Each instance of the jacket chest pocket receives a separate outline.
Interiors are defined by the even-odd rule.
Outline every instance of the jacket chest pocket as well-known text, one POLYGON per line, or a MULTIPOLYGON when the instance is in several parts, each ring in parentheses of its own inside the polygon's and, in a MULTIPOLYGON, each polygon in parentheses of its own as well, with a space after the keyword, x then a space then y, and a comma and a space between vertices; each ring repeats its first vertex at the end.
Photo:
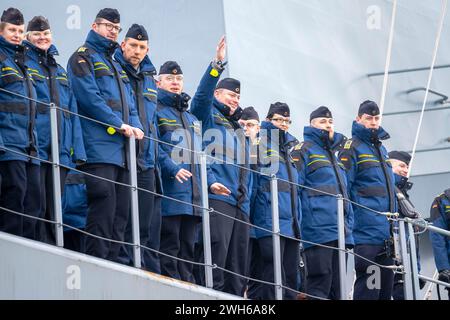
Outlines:
POLYGON ((307 166, 308 170, 309 173, 313 173, 322 168, 332 169, 332 164, 330 160, 323 158, 309 158, 309 161, 306 166, 307 166))
POLYGON ((125 72, 126 71, 122 71, 121 76, 120 74, 120 78, 125 85, 127 85, 131 82, 130 81, 128 77, 125 72))
POLYGON ((144 92, 143 95, 145 99, 153 103, 156 103, 157 101, 157 95, 154 93, 148 92, 144 92))
POLYGON ((6 86, 7 85, 24 81, 24 77, 17 73, 15 72, 9 71, 1 74, 0 77, 1 82, 6 86))
POLYGON ((107 64, 95 65, 99 62, 95 63, 94 64, 94 72, 95 78, 99 88, 101 95, 106 99, 113 97, 114 97, 114 92, 113 94, 112 90, 114 87, 113 85, 114 75, 110 69, 105 65, 107 64))
POLYGON ((163 136, 167 133, 168 133, 172 134, 175 130, 180 129, 182 129, 182 125, 178 123, 179 122, 175 119, 158 118, 158 129, 160 133, 161 136, 163 136))
POLYGON ((68 78, 60 75, 57 75, 56 78, 57 83, 62 87, 62 88, 67 89, 70 87, 69 84, 68 78))
POLYGON ((102 66, 98 67, 94 67, 94 74, 96 78, 109 77, 113 77, 114 75, 109 68, 102 66))
POLYGON ((362 159, 357 162, 359 172, 367 170, 371 168, 374 168, 381 167, 381 164, 379 160, 373 159, 362 159))
MULTIPOLYGON (((36 91, 38 98, 41 93, 44 96, 48 96, 50 100, 51 99, 51 95, 49 92, 50 88, 48 84, 48 79, 46 76, 39 74, 37 70, 33 69, 28 69, 29 73, 29 76, 32 80, 36 90, 36 91)), ((50 111, 49 107, 46 102, 46 104, 40 103, 36 103, 37 112, 40 114, 48 114, 50 111)), ((40 100, 44 100, 42 99, 37 99, 40 100)))
POLYGON ((215 115, 214 117, 214 121, 217 125, 222 126, 226 129, 233 129, 233 127, 231 123, 227 120, 223 118, 219 117, 215 115))
POLYGON ((65 77, 58 75, 56 78, 56 82, 58 85, 60 100, 61 107, 65 109, 69 109, 70 100, 72 92, 71 91, 68 79, 65 77))

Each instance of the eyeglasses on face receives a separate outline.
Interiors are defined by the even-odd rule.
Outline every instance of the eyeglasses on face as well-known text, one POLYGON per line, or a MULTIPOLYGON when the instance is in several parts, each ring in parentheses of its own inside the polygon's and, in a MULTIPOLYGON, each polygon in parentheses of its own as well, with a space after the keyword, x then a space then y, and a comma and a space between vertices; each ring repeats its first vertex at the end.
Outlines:
POLYGON ((272 118, 271 120, 276 122, 278 123, 282 123, 290 125, 293 122, 289 119, 277 118, 272 118))
POLYGON ((259 124, 256 123, 248 122, 244 124, 242 124, 242 128, 243 127, 253 128, 259 124))
POLYGON ((98 25, 105 25, 105 26, 108 31, 112 31, 113 29, 118 33, 120 33, 122 30, 122 28, 118 26, 113 25, 115 24, 100 22, 102 23, 95 23, 98 25))
POLYGON ((172 81, 171 82, 175 80, 179 82, 183 81, 184 77, 181 75, 169 75, 164 78, 168 81, 172 81))

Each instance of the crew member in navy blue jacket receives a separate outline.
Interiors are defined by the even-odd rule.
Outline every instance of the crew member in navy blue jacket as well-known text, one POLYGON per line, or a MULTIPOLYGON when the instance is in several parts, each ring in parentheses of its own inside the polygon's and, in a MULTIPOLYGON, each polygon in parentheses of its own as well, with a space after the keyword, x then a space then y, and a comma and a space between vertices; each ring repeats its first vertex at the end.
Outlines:
MULTIPOLYGON (((218 159, 211 162, 211 168, 214 174, 232 193, 228 196, 209 194, 209 200, 210 206, 219 212, 230 216, 227 217, 215 212, 211 213, 211 231, 212 261, 220 267, 242 275, 246 274, 247 256, 241 253, 248 251, 249 233, 248 225, 232 219, 233 218, 247 222, 249 221, 251 183, 252 177, 250 172, 243 168, 249 168, 249 141, 245 136, 238 122, 243 111, 239 106, 241 90, 240 82, 236 79, 226 78, 217 83, 219 77, 214 77, 216 85, 213 98, 208 105, 194 104, 191 109, 193 114, 201 121, 207 153, 218 159), (234 164, 240 165, 241 167, 232 166, 234 164)), ((238 295, 241 294, 246 281, 242 278, 218 269, 213 269, 214 289, 238 295)), ((223 40, 222 49, 216 57, 215 64, 222 65, 225 57, 225 43, 223 40)))
MULTIPOLYGON (((401 216, 403 216, 414 219, 419 217, 419 215, 410 199, 408 192, 412 187, 413 183, 409 181, 408 177, 409 167, 411 157, 406 151, 398 151, 390 151, 388 155, 389 159, 388 161, 391 165, 394 173, 396 190, 396 194, 398 206, 398 211, 401 216)), ((395 300, 404 300, 404 287, 403 282, 404 274, 396 273, 394 277, 393 298, 395 300)), ((417 262, 419 273, 421 269, 419 251, 419 238, 416 234, 415 238, 416 246, 417 262)), ((420 288, 422 289, 426 282, 420 278, 419 280, 420 288)), ((420 228, 413 226, 414 231, 418 232, 420 228)))
MULTIPOLYGON (((450 283, 450 238, 435 232, 430 232, 430 238, 431 240, 436 268, 439 273, 438 280, 445 282, 450 283)), ((450 188, 449 188, 435 198, 432 204, 430 212, 430 219, 434 226, 450 231, 450 188)), ((448 290, 450 300, 450 289, 449 292, 448 290)))
MULTIPOLYGON (((281 232, 280 243, 283 285, 294 290, 298 290, 299 252, 299 240, 301 236, 300 228, 301 216, 301 203, 299 197, 298 183, 299 179, 292 153, 299 141, 288 132, 291 123, 289 106, 285 103, 277 102, 270 106, 266 119, 261 125, 258 148, 258 169, 262 174, 257 176, 257 181, 254 182, 256 194, 252 210, 254 224, 259 227, 272 230, 272 223, 270 182, 272 174, 279 178, 278 185, 278 203, 280 234, 281 232)), ((255 227, 255 235, 258 241, 262 263, 262 280, 270 282, 274 281, 272 234, 264 230, 255 227)), ((262 284, 258 294, 258 299, 275 299, 275 291, 272 285, 262 284)), ((296 293, 286 288, 283 295, 283 299, 296 299, 296 293)))
MULTIPOLYGON (((85 42, 71 57, 68 64, 68 73, 78 104, 80 114, 101 122, 101 124, 82 117, 81 122, 87 158, 87 162, 83 167, 86 173, 105 178, 117 182, 130 184, 129 169, 131 164, 127 162, 128 152, 128 143, 125 138, 134 135, 138 140, 142 139, 144 134, 135 105, 129 78, 119 63, 113 60, 112 56, 115 50, 120 45, 116 42, 120 29, 120 15, 116 9, 105 8, 99 11, 85 42)), ((86 225, 86 231, 95 235, 110 239, 123 241, 130 210, 130 188, 100 179, 93 176, 85 175, 89 210, 86 225)), ((86 241, 86 253, 111 260, 117 261, 121 245, 89 236, 86 241)))
MULTIPOLYGON (((395 180, 391 166, 385 161, 389 158, 387 151, 381 141, 388 139, 389 135, 380 125, 381 118, 379 108, 375 102, 367 100, 360 105, 356 119, 353 123, 352 130, 352 138, 347 141, 339 154, 339 158, 346 168, 349 195, 351 200, 363 207, 353 204, 354 218, 353 234, 355 245, 354 252, 381 265, 393 266, 393 242, 392 238, 394 226, 386 217, 364 207, 381 212, 397 212, 397 204, 395 196, 395 180)), ((391 269, 379 268, 368 261, 355 256, 355 262, 356 278, 353 297, 356 300, 390 300, 392 295, 394 274, 391 269), (379 286, 372 283, 369 278, 374 272, 378 279, 379 286)))
MULTIPOLYGON (((1 92, 0 97, 0 135, 3 140, 3 146, 13 151, 6 150, 0 154, 0 174, 2 178, 0 206, 18 212, 37 217, 40 215, 40 175, 39 161, 32 157, 38 157, 38 141, 36 127, 36 102, 27 98, 36 99, 36 94, 25 58, 25 48, 22 44, 24 33, 24 19, 22 14, 18 9, 10 8, 3 12, 0 23, 0 87, 13 93, 1 92)), ((23 217, 19 215, 0 211, 0 231, 6 232, 36 240, 36 220, 23 217)))
MULTIPOLYGON (((29 72, 34 80, 38 101, 48 104, 53 103, 60 108, 74 113, 78 113, 77 105, 65 69, 57 63, 55 57, 59 53, 53 44, 52 34, 48 20, 41 16, 35 16, 27 25, 27 38, 24 42, 29 72)), ((80 117, 58 110, 58 120, 59 162, 68 168, 73 160, 79 164, 86 162, 86 157, 79 118, 80 117)), ((51 150, 50 109, 48 105, 37 103, 37 118, 36 123, 38 135, 39 151, 39 158, 45 160, 52 160, 51 150)), ((50 220, 55 221, 53 206, 53 197, 52 164, 41 162, 41 217, 50 220)), ((37 232, 41 241, 53 244, 56 242, 54 224, 42 222, 37 222, 37 232)), ((60 183, 63 192, 64 182, 68 169, 60 166, 60 183)))
MULTIPOLYGON (((156 161, 157 153, 156 111, 157 93, 155 76, 156 70, 147 54, 149 50, 149 38, 145 27, 134 23, 129 29, 124 40, 121 44, 121 48, 116 50, 114 57, 121 65, 127 74, 132 86, 138 113, 146 137, 136 144, 138 179, 138 187, 153 192, 162 193, 161 186, 160 170, 156 161)), ((151 193, 139 191, 139 208, 140 244, 159 251, 161 225, 160 198, 151 193)), ((157 253, 142 248, 142 267, 150 272, 160 273, 160 263, 157 253)), ((131 220, 129 218, 125 238, 128 242, 132 242, 131 231, 131 220)), ((130 246, 124 246, 125 256, 129 256, 128 263, 132 263, 132 251, 130 246)))
MULTIPOLYGON (((301 227, 303 239, 308 242, 303 243, 306 267, 306 293, 328 299, 340 299, 338 251, 311 244, 312 242, 338 248, 338 230, 337 226, 338 210, 336 197, 328 194, 339 195, 348 198, 345 168, 337 158, 336 153, 341 145, 345 138, 342 134, 334 131, 334 121, 330 110, 323 105, 310 113, 310 125, 304 128, 304 141, 299 149, 300 158, 297 164, 302 184, 312 189, 301 188, 302 214, 302 222, 301 227), (320 193, 321 190, 329 194, 320 193)), ((346 245, 353 245, 352 231, 353 213, 350 202, 344 202, 346 245)))
MULTIPOLYGON (((166 61, 159 70, 158 89, 157 119, 159 138, 163 141, 159 145, 159 161, 161 165, 164 195, 185 202, 183 203, 166 198, 162 199, 161 252, 190 261, 194 261, 194 247, 202 212, 200 208, 201 202, 200 167, 197 160, 197 154, 187 150, 201 151, 203 147, 202 142, 201 125, 196 117, 187 110, 190 97, 183 92, 184 78, 181 68, 175 61, 166 61), (195 207, 187 203, 196 205, 195 207)), ((191 108, 204 108, 210 104, 213 98, 213 92, 217 78, 222 70, 215 64, 211 62, 201 80, 191 104, 191 108)), ((161 274, 169 276, 194 283, 193 264, 180 261, 168 256, 161 256, 161 274)), ((222 184, 217 182, 216 178, 208 167, 208 185, 210 193, 226 196, 231 192, 222 184)))
MULTIPOLYGON (((238 121, 244 131, 245 136, 249 137, 251 142, 250 155, 252 169, 258 170, 257 164, 258 134, 260 131, 260 122, 258 112, 251 106, 243 109, 242 117, 238 121)), ((255 229, 250 226, 250 233, 247 263, 247 274, 250 278, 257 279, 261 279, 263 270, 262 269, 262 261, 258 242, 255 235, 255 229)), ((260 287, 260 282, 249 280, 244 288, 243 297, 246 290, 246 296, 250 299, 254 299, 258 297, 258 291, 260 287)), ((253 219, 255 212, 254 200, 256 195, 255 189, 256 185, 253 183, 251 196, 250 211, 250 221, 253 225, 253 219)), ((258 172, 252 172, 253 178, 253 182, 257 181, 258 172)))

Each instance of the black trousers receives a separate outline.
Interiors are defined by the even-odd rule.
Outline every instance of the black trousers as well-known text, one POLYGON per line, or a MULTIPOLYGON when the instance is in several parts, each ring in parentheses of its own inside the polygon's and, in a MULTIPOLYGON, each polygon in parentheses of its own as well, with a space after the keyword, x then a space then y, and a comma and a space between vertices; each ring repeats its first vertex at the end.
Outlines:
POLYGON ((64 248, 75 251, 83 253, 85 252, 86 236, 85 234, 81 233, 76 230, 69 230, 64 232, 64 248))
MULTIPOLYGON (((162 216, 160 252, 189 261, 194 261, 194 246, 196 238, 197 230, 201 221, 200 217, 189 215, 177 215, 173 216, 162 216)), ((193 263, 183 262, 167 256, 161 255, 160 260, 161 270, 161 274, 173 278, 195 283, 193 272, 193 263)))
MULTIPOLYGON (((392 295, 394 274, 392 270, 380 267, 373 264, 356 256, 355 257, 356 280, 354 286, 353 300, 391 300, 392 295)), ((354 249, 355 253, 364 257, 381 265, 393 265, 393 259, 385 254, 385 247, 381 245, 356 245, 354 249)))
MULTIPOLYGON (((116 184, 90 176, 85 175, 85 179, 87 190, 87 194, 88 208, 86 224, 86 231, 95 235, 114 240, 123 241, 130 210, 130 188, 116 184)), ((88 236, 86 240, 86 253, 98 257, 108 259, 112 261, 118 261, 118 257, 121 245, 116 243, 88 236)), ((125 169, 114 165, 106 164, 90 164, 83 166, 85 172, 114 181, 129 184, 129 172, 125 169)))
MULTIPOLYGON (((249 242, 248 257, 249 257, 248 262, 248 266, 247 273, 249 277, 256 279, 261 279, 262 277, 263 268, 262 259, 259 246, 259 241, 255 238, 250 238, 249 242)), ((247 297, 250 299, 257 299, 259 296, 259 291, 261 287, 260 283, 255 281, 249 280, 247 284, 247 297)))
MULTIPOLYGON (((304 253, 306 268, 306 293, 316 296, 328 299, 336 300, 340 300, 340 288, 339 265, 339 251, 318 246, 314 246, 305 250, 304 253)), ((337 240, 323 244, 328 246, 337 247, 337 240)))
MULTIPOLYGON (((41 202, 41 208, 40 217, 48 220, 55 221, 55 216, 54 203, 53 180, 52 165, 47 163, 41 163, 40 172, 40 180, 41 202)), ((55 224, 42 221, 37 221, 37 229, 36 231, 40 241, 45 242, 51 244, 56 244, 55 224)), ((64 190, 65 179, 67 175, 68 169, 60 167, 60 179, 61 197, 64 190)))
MULTIPOLYGON (((249 221, 248 216, 235 206, 219 200, 210 199, 209 205, 216 210, 227 215, 226 217, 214 211, 210 215, 210 224, 212 263, 220 267, 244 276, 247 275, 247 257, 249 238, 249 225, 236 221, 230 218, 235 218, 245 222, 249 221)), ((213 269, 213 288, 217 290, 240 296, 243 294, 247 281, 246 279, 218 269, 213 269)), ((204 268, 200 268, 200 275, 201 284, 204 285, 204 268)), ((204 262, 203 247, 201 251, 200 261, 204 262)))
MULTIPOLYGON (((35 217, 39 217, 41 208, 40 193, 40 172, 39 165, 32 164, 24 161, 4 161, 0 163, 0 174, 2 178, 0 205, 8 209, 35 217)), ((16 235, 26 237, 30 239, 37 240, 36 229, 37 220, 25 217, 2 210, 0 210, 0 230, 6 232, 16 235)))
MULTIPOLYGON (((280 249, 282 273, 282 281, 283 285, 294 290, 298 290, 299 254, 299 242, 294 240, 281 237, 280 240, 280 249)), ((274 283, 273 245, 272 242, 272 236, 264 237, 258 239, 262 261, 262 280, 274 283)), ((259 294, 258 299, 269 300, 275 300, 275 289, 273 285, 261 284, 261 287, 258 293, 259 294)), ((287 289, 283 289, 283 299, 290 300, 296 299, 297 293, 287 289)))
MULTIPOLYGON (((157 250, 159 250, 160 246, 161 220, 161 214, 160 210, 161 198, 149 193, 142 191, 138 191, 139 203, 139 223, 140 241, 141 245, 157 250)), ((161 273, 159 258, 158 254, 143 248, 141 251, 141 264, 143 269, 156 273, 161 273)), ((138 173, 138 187, 155 193, 156 187, 155 169, 150 169, 143 172, 138 173)), ((120 261, 125 264, 133 265, 133 252, 132 247, 125 245, 121 248, 120 261)), ((130 214, 125 234, 125 242, 132 242, 132 223, 130 214)))

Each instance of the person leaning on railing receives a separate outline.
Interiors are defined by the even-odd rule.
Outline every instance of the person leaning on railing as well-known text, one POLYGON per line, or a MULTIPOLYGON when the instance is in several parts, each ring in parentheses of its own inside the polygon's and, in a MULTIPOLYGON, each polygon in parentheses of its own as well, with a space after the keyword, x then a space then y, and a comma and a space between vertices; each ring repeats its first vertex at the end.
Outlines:
MULTIPOLYGON (((128 76, 119 64, 112 57, 114 50, 120 45, 116 42, 120 29, 120 13, 115 9, 106 8, 99 11, 83 46, 79 47, 69 60, 68 65, 68 73, 78 105, 80 115, 94 119, 80 118, 87 157, 87 162, 82 167, 84 171, 93 176, 85 175, 88 201, 88 212, 86 226, 86 232, 109 239, 123 241, 125 230, 130 212, 130 188, 113 183, 116 182, 130 184, 130 178, 129 170, 132 163, 127 163, 128 151, 128 143, 125 137, 135 136, 138 140, 142 139, 144 134, 136 109, 128 76), (107 179, 111 181, 100 180, 97 176, 107 179)), ((117 262, 121 245, 89 236, 86 240, 86 253, 117 262)))
MULTIPOLYGON (((147 54, 149 50, 149 38, 145 27, 134 23, 129 29, 120 48, 116 49, 114 56, 115 60, 119 62, 128 76, 132 87, 138 113, 146 137, 136 144, 138 187, 158 194, 162 194, 160 170, 159 165, 156 160, 158 146, 157 142, 156 117, 157 89, 154 77, 156 70, 147 54)), ((143 246, 158 250, 160 246, 161 214, 160 210, 161 198, 147 192, 139 191, 139 210, 140 242, 143 246)), ((151 272, 160 273, 160 262, 157 253, 142 249, 142 268, 151 272)), ((121 252, 121 259, 127 264, 132 264, 133 255, 131 246, 123 245, 121 252)), ((127 226, 125 237, 126 242, 132 242, 131 219, 130 215, 127 226)))

